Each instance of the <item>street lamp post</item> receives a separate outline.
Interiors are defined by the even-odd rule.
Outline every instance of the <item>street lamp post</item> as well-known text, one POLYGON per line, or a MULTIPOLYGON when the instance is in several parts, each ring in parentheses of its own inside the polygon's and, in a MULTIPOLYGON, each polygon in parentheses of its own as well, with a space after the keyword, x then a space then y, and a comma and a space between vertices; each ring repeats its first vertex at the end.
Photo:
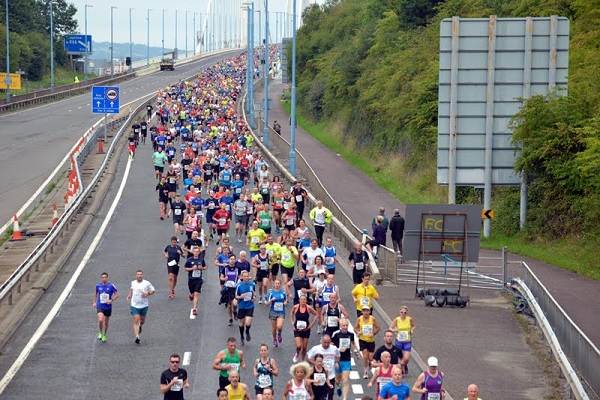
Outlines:
POLYGON ((268 5, 269 1, 265 0, 265 46, 264 61, 265 65, 264 70, 264 126, 263 141, 264 145, 268 148, 269 144, 269 135, 268 114, 269 116, 268 107, 268 101, 269 103, 268 94, 269 70, 270 61, 269 63, 269 22, 268 5))
POLYGON ((178 10, 175 10, 175 44, 174 48, 173 57, 174 60, 177 59, 178 52, 177 49, 178 44, 177 41, 178 37, 177 32, 178 14, 178 10))
POLYGON ((149 51, 150 31, 150 26, 149 22, 150 18, 150 11, 154 11, 150 9, 147 9, 147 62, 146 66, 148 67, 150 65, 149 61, 150 49, 149 51))
POLYGON ((195 12, 193 12, 193 29, 194 43, 193 54, 195 57, 196 53, 197 40, 196 21, 196 17, 197 13, 195 12))
POLYGON ((130 60, 129 71, 131 72, 133 68, 132 64, 133 60, 132 45, 133 44, 132 39, 132 12, 133 8, 129 8, 129 46, 130 60))
POLYGON ((162 12, 162 50, 161 59, 164 58, 164 45, 165 27, 165 12, 168 10, 163 9, 162 12))
POLYGON ((6 104, 10 103, 10 86, 11 82, 10 73, 10 52, 9 29, 9 0, 5 0, 6 32, 6 77, 4 81, 7 87, 6 92, 6 104))
MULTIPOLYGON (((251 21, 250 18, 251 12, 250 3, 242 3, 246 7, 247 19, 247 66, 246 77, 247 93, 249 93, 250 75, 251 72, 250 67, 250 37, 251 33, 250 26, 251 21)), ((245 106, 246 113, 249 113, 250 109, 250 100, 247 95, 245 106)))
POLYGON ((118 8, 115 6, 111 6, 111 44, 110 49, 111 57, 110 61, 111 65, 111 77, 115 76, 114 75, 114 9, 118 8))
POLYGON ((289 159, 290 173, 295 176, 296 164, 295 139, 296 115, 296 0, 293 0, 293 14, 292 29, 293 33, 292 48, 292 75, 291 98, 290 138, 290 152, 289 159))
MULTIPOLYGON (((50 44, 51 56, 50 54, 51 67, 50 88, 52 94, 54 91, 54 51, 53 28, 53 1, 50 1, 50 44)), ((8 70, 7 73, 9 72, 8 70)))
POLYGON ((188 15, 189 11, 186 10, 185 13, 185 49, 186 59, 188 56, 188 15))
POLYGON ((89 56, 90 44, 88 39, 87 10, 88 8, 93 7, 93 5, 85 4, 85 8, 84 12, 85 16, 84 21, 85 19, 84 25, 85 23, 85 38, 86 48, 84 64, 84 81, 87 86, 88 80, 89 56))
POLYGON ((262 40, 262 15, 261 10, 257 10, 259 18, 259 27, 258 32, 259 32, 258 36, 259 44, 259 48, 261 47, 263 43, 262 40))
POLYGON ((254 129, 254 81, 254 2, 252 2, 251 7, 251 14, 252 18, 250 18, 251 23, 250 26, 251 31, 250 40, 249 54, 250 76, 249 89, 250 97, 249 95, 250 107, 250 126, 254 129))

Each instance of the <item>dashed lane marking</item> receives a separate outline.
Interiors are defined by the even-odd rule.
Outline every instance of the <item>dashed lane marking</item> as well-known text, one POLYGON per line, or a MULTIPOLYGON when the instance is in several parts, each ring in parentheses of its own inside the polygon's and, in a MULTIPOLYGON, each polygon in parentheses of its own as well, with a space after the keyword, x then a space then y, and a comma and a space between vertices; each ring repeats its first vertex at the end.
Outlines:
POLYGON ((353 384, 351 385, 353 393, 357 395, 360 395, 364 394, 363 388, 362 385, 358 384, 353 384))
POLYGON ((184 352, 183 360, 182 361, 182 365, 185 366, 189 365, 191 361, 191 352, 184 352))
POLYGON ((361 378, 359 373, 360 372, 352 370, 354 371, 350 371, 349 379, 356 380, 361 378))

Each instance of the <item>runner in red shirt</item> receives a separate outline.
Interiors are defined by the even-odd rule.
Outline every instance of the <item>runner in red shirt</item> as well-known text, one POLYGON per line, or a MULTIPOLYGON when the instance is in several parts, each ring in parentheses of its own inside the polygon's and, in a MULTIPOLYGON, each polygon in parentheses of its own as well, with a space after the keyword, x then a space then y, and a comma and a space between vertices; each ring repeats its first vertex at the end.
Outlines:
POLYGON ((227 210, 227 204, 221 202, 220 209, 215 212, 213 217, 213 221, 215 221, 218 237, 216 244, 219 245, 220 241, 226 237, 229 228, 229 224, 231 220, 231 214, 227 210))

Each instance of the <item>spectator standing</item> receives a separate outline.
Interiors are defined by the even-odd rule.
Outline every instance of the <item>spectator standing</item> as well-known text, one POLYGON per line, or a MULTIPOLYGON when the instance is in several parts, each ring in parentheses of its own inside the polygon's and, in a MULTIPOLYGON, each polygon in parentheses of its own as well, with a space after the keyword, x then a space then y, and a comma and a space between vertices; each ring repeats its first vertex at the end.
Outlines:
POLYGON ((405 220, 400 214, 399 208, 394 210, 394 215, 390 221, 389 226, 391 233, 391 237, 394 250, 398 254, 402 255, 402 244, 405 224, 405 220))
POLYGON ((378 217, 382 217, 382 225, 386 233, 388 229, 389 225, 389 221, 387 217, 386 215, 385 217, 385 208, 380 206, 378 215, 373 218, 372 223, 372 228, 374 228, 376 224, 378 217))

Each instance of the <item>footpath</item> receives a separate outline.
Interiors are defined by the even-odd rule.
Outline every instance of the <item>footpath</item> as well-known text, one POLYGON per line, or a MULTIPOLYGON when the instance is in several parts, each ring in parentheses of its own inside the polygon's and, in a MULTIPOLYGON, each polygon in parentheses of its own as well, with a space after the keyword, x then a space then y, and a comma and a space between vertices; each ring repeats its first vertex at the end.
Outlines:
MULTIPOLYGON (((487 400, 511 398, 516 399, 564 398, 565 382, 555 379, 560 374, 557 367, 550 367, 550 356, 538 334, 514 315, 512 304, 498 291, 470 290, 471 304, 465 309, 425 307, 424 303, 414 298, 414 284, 396 286, 383 285, 378 287, 380 295, 379 303, 391 320, 397 316, 401 305, 407 305, 417 327, 412 344, 423 360, 433 355, 440 359, 440 368, 445 374, 445 386, 455 399, 466 397, 467 384, 478 383, 482 397, 487 400)), ((371 222, 380 207, 384 207, 389 218, 393 215, 393 210, 398 208, 404 217, 405 206, 367 175, 327 148, 298 126, 296 130, 296 148, 309 163, 334 199, 357 226, 370 230, 371 222)), ((600 283, 554 266, 513 254, 509 254, 509 261, 525 261, 567 313, 596 346, 600 346, 600 319, 592 317, 600 307, 600 297, 592 295, 600 288, 600 283)), ((280 100, 284 87, 278 77, 269 84, 270 111, 268 124, 272 126, 274 119, 282 125, 282 136, 290 141, 289 115, 283 110, 280 100)), ((481 250, 480 257, 501 257, 500 251, 481 250)), ((508 276, 519 276, 518 264, 509 264, 508 276)), ((257 103, 262 104, 264 94, 261 89, 254 98, 257 103)))

